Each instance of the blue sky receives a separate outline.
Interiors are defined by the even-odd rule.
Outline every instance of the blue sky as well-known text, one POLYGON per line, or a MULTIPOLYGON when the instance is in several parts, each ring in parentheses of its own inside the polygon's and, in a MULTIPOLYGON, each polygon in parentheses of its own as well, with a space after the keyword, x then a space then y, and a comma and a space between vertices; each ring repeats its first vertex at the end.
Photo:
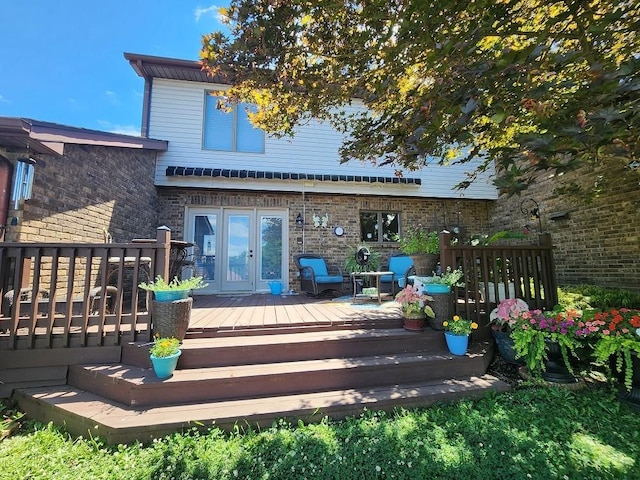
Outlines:
POLYGON ((213 4, 206 1, 175 0, 0 0, 0 17, 2 36, 0 44, 0 116, 23 117, 104 131, 139 135, 142 107, 143 79, 137 75, 123 56, 124 52, 194 60, 198 59, 202 34, 224 28, 217 20, 219 7, 229 4, 223 0, 213 4))

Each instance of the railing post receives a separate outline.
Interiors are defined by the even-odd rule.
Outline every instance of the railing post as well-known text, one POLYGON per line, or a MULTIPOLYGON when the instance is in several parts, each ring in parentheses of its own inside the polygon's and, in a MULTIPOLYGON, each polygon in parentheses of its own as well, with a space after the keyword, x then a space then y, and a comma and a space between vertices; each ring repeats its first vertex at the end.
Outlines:
POLYGON ((439 233, 440 259, 440 263, 442 271, 445 272, 447 267, 456 268, 454 255, 451 249, 451 244, 452 234, 444 229, 443 231, 439 233))
POLYGON ((538 235, 538 244, 539 246, 552 247, 552 238, 550 233, 542 233, 538 235))
POLYGON ((155 275, 161 275, 163 279, 168 282, 172 279, 168 279, 169 273, 170 261, 171 231, 168 227, 163 225, 163 226, 157 228, 157 235, 156 240, 159 247, 156 251, 155 268, 155 275))

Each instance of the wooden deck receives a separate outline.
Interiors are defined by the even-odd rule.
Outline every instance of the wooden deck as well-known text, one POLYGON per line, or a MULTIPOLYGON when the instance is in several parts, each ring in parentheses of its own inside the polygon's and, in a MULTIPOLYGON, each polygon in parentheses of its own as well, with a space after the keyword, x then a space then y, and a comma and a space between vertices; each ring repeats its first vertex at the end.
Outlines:
POLYGON ((190 336, 196 336, 200 333, 208 333, 217 332, 221 334, 233 332, 278 329, 304 329, 328 327, 338 328, 343 327, 387 328, 402 325, 402 319, 399 305, 389 299, 379 305, 377 301, 363 302, 359 300, 354 304, 352 297, 347 295, 336 298, 321 297, 317 298, 303 293, 296 295, 274 295, 268 294, 195 296, 189 329, 190 336))

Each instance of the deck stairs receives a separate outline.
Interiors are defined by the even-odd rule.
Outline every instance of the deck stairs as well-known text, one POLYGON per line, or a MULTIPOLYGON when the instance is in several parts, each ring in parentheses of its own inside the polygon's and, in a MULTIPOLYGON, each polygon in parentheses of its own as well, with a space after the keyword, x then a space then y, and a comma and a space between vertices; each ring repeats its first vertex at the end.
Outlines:
POLYGON ((154 375, 148 356, 148 345, 132 344, 123 346, 121 362, 112 364, 90 364, 69 366, 67 385, 15 390, 14 395, 23 411, 33 418, 62 425, 73 435, 100 436, 110 444, 150 440, 173 432, 215 426, 225 429, 267 427, 280 418, 313 422, 328 416, 335 419, 359 415, 365 408, 391 410, 397 407, 413 408, 469 396, 479 396, 488 391, 506 391, 510 386, 485 372, 494 353, 493 341, 473 341, 466 356, 453 356, 447 351, 443 333, 429 329, 419 333, 406 331, 398 324, 387 324, 372 328, 359 327, 286 329, 219 331, 189 331, 183 344, 178 369, 170 379, 160 380, 154 375))

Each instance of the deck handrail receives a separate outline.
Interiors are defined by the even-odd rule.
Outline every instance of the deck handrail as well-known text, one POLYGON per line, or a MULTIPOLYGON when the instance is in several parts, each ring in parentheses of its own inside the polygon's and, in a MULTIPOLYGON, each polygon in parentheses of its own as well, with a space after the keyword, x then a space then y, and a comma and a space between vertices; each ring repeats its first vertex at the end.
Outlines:
POLYGON ((455 310, 457 314, 487 323, 489 313, 503 298, 522 298, 533 309, 552 309, 558 302, 552 240, 550 234, 540 234, 535 244, 477 246, 452 244, 453 235, 443 231, 440 235, 440 260, 442 268, 463 268, 465 287, 454 288, 456 301, 455 310))
POLYGON ((0 316, 0 349, 27 349, 61 347, 119 345, 126 341, 149 341, 151 337, 151 325, 148 304, 148 293, 138 288, 139 282, 150 281, 160 274, 168 281, 171 249, 171 231, 166 227, 159 227, 155 241, 145 243, 0 243, 0 298, 2 302, 2 312, 0 316))

